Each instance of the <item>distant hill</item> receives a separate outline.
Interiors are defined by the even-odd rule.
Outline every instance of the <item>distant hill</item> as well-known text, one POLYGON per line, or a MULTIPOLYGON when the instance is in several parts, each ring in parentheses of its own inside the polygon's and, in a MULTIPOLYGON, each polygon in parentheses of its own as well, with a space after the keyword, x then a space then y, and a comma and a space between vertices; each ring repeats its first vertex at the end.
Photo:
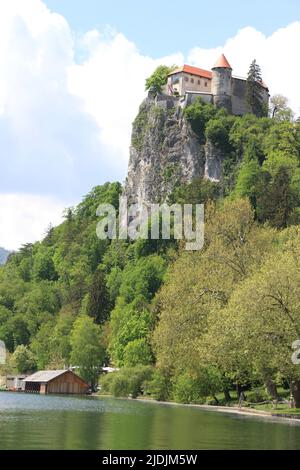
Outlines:
POLYGON ((8 256, 10 253, 9 251, 1 247, 0 248, 0 265, 3 264, 5 264, 6 261, 8 256))

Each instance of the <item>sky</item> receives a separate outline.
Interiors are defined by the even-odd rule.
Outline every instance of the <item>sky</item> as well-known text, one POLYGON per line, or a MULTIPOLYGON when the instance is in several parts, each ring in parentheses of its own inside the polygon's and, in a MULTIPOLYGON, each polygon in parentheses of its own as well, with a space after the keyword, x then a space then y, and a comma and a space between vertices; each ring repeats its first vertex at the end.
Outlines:
POLYGON ((0 198, 0 246, 15 250, 22 244, 40 239, 49 225, 59 223, 65 208, 75 205, 94 186, 105 182, 125 179, 129 154, 131 124, 145 95, 144 86, 145 79, 160 64, 170 65, 187 63, 204 68, 211 68, 220 54, 224 51, 236 75, 246 76, 251 61, 256 58, 262 69, 264 81, 268 84, 272 94, 281 93, 288 97, 296 114, 300 114, 300 95, 299 88, 300 62, 297 57, 300 40, 300 0, 270 1, 214 1, 190 0, 187 7, 179 0, 168 2, 133 0, 122 1, 80 0, 0 0, 0 167, 1 171, 0 198))
POLYGON ((96 28, 101 31, 108 25, 117 31, 121 31, 127 38, 135 43, 141 53, 157 57, 172 54, 177 51, 187 54, 191 48, 196 45, 207 48, 216 47, 222 44, 230 37, 235 35, 238 30, 250 25, 267 35, 271 34, 279 28, 296 20, 300 20, 300 11, 299 0, 215 0, 211 3, 207 0, 191 0, 186 4, 181 0, 164 1, 160 0, 113 0, 109 1, 97 0, 46 0, 45 3, 52 9, 64 15, 74 30, 81 33, 96 28))

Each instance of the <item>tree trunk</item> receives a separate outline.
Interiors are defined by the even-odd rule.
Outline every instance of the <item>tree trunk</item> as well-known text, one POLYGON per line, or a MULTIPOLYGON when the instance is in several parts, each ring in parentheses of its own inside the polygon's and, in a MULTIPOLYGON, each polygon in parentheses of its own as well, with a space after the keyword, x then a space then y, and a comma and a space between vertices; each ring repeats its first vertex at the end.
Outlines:
POLYGON ((242 392, 242 388, 240 384, 238 382, 236 385, 237 398, 239 401, 239 398, 242 392))
POLYGON ((277 387, 275 383, 270 379, 266 379, 265 383, 267 390, 268 394, 272 397, 273 400, 278 400, 278 396, 277 387))
POLYGON ((291 390, 295 406, 295 408, 300 408, 300 380, 292 382, 291 386, 291 390))
POLYGON ((229 391, 226 387, 223 391, 225 400, 226 402, 230 402, 232 399, 229 391))
POLYGON ((219 405, 219 401, 216 396, 213 396, 214 401, 215 399, 216 405, 219 405))

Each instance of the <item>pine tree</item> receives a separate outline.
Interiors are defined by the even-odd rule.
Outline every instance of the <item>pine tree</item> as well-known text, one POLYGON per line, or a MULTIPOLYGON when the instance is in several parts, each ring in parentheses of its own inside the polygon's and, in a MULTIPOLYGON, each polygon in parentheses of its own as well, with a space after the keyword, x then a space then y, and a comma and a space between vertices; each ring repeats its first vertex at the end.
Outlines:
POLYGON ((247 81, 247 94, 246 92, 247 103, 252 113, 259 117, 265 116, 265 114, 262 91, 262 79, 260 67, 254 59, 250 66, 247 81))
POLYGON ((296 206, 296 196, 291 187, 291 180, 287 167, 281 166, 271 181, 271 175, 267 172, 262 172, 256 184, 256 192, 257 196, 256 203, 256 207, 257 217, 260 222, 264 222, 269 221, 270 225, 277 228, 283 228, 287 227, 292 213, 296 206))

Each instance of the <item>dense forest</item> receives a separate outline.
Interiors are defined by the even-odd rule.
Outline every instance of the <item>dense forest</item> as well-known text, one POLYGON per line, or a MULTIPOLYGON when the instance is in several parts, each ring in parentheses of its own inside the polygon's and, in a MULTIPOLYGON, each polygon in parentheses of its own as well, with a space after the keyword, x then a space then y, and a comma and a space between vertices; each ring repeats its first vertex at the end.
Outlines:
POLYGON ((97 218, 96 211, 99 203, 111 203, 117 208, 122 190, 120 183, 107 183, 92 190, 77 207, 66 209, 64 222, 59 227, 49 227, 43 241, 23 246, 19 251, 10 255, 6 264, 0 268, 0 336, 9 351, 9 359, 2 372, 17 370, 21 372, 77 365, 81 375, 95 387, 103 365, 113 365, 121 370, 99 378, 103 391, 119 396, 146 394, 160 400, 174 400, 185 403, 201 403, 207 400, 220 401, 220 392, 227 402, 233 390, 265 388, 264 397, 276 398, 278 386, 293 392, 296 406, 300 408, 300 366, 292 364, 293 342, 300 339, 300 240, 300 125, 284 105, 271 117, 256 117, 253 113, 239 118, 198 101, 185 110, 185 116, 200 139, 208 139, 221 148, 224 156, 222 183, 199 180, 175 188, 169 198, 170 202, 205 203, 205 247, 200 252, 185 252, 184 242, 156 240, 150 241, 99 240, 96 235, 97 218))

